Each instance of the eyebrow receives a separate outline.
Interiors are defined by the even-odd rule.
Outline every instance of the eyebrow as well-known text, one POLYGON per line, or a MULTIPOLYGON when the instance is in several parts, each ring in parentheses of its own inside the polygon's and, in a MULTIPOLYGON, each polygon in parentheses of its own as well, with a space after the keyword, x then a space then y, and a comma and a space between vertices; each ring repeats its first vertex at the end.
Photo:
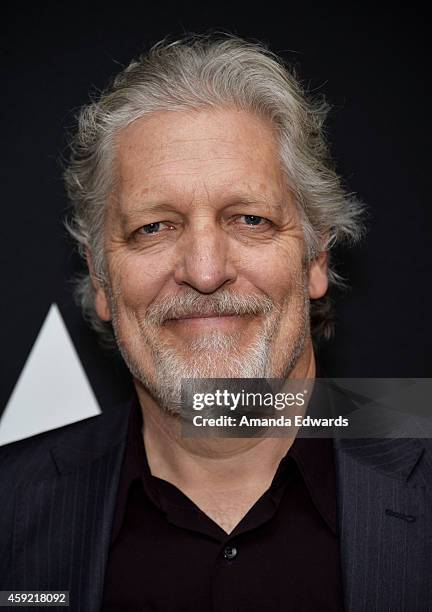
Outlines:
POLYGON ((267 197, 263 195, 259 195, 255 196, 250 194, 237 194, 229 200, 227 205, 260 205, 264 204, 268 208, 275 208, 278 210, 283 210, 285 202, 279 201, 270 201, 267 197))
POLYGON ((125 211, 120 208, 119 214, 120 222, 123 227, 127 226, 128 222, 141 215, 149 213, 154 213, 162 211, 174 210, 173 206, 163 202, 159 203, 155 202, 149 203, 142 202, 141 204, 138 204, 131 208, 129 208, 125 211))
POLYGON ((166 202, 145 202, 138 204, 131 208, 128 208, 126 212, 121 209, 120 214, 122 218, 127 219, 132 216, 141 214, 146 213, 158 212, 162 210, 174 209, 173 205, 166 202))
MULTIPOLYGON (((275 209, 282 212, 289 202, 285 201, 269 201, 268 197, 260 194, 254 195, 247 193, 236 193, 225 199, 224 207, 240 205, 252 206, 255 205, 264 205, 270 209, 275 209)), ((146 213, 154 213, 162 211, 166 211, 179 212, 173 203, 166 201, 157 202, 153 201, 146 202, 142 202, 127 210, 127 212, 120 210, 120 217, 122 222, 126 222, 136 215, 140 215, 146 213)))

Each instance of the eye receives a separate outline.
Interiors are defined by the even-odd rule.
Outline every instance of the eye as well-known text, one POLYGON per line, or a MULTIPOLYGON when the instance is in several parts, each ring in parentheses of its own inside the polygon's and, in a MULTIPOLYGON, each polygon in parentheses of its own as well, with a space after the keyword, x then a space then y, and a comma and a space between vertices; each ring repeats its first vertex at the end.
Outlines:
POLYGON ((236 225, 242 228, 248 227, 249 228, 256 228, 256 231, 261 230, 269 230, 273 225, 272 221, 264 217, 256 215, 248 215, 244 214, 242 215, 238 215, 234 221, 236 225))
POLYGON ((156 233, 158 232, 160 228, 161 222, 152 222, 154 223, 147 224, 143 226, 138 230, 143 233, 150 234, 156 233))
POLYGON ((164 229, 164 227, 168 227, 170 230, 170 228, 167 223, 161 222, 154 222, 147 224, 140 227, 137 231, 137 233, 142 234, 150 235, 159 233, 161 229, 164 229))
POLYGON ((238 236, 248 237, 249 238, 269 237, 275 228, 274 222, 265 217, 252 214, 238 214, 231 221, 233 229, 235 229, 238 236))
POLYGON ((266 220, 262 217, 254 215, 242 215, 244 218, 247 225, 255 226, 261 224, 262 221, 266 220))

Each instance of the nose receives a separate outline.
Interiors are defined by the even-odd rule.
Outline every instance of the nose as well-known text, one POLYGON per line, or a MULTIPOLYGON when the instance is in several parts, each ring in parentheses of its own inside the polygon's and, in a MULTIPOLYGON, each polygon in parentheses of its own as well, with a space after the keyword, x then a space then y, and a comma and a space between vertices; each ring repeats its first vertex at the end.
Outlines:
POLYGON ((189 228, 177 245, 179 250, 178 263, 173 277, 178 285, 188 285, 200 293, 209 294, 228 284, 235 282, 237 275, 234 263, 230 257, 229 238, 225 235, 224 231, 215 224, 207 223, 199 227, 189 228))

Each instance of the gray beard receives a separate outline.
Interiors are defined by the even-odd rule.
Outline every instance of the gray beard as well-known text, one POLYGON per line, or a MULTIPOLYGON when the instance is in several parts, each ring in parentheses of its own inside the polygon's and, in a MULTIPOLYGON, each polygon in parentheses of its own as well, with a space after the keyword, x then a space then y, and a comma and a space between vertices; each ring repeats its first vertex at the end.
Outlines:
POLYGON ((292 343, 286 347, 286 360, 282 371, 275 371, 271 364, 272 345, 279 329, 282 313, 276 309, 264 318, 264 323, 252 345, 245 349, 239 348, 240 332, 229 334, 214 330, 184 344, 181 350, 174 348, 161 340, 155 327, 147 325, 139 325, 141 335, 137 338, 135 355, 143 344, 150 348, 154 361, 154 377, 152 381, 139 365, 139 359, 134 358, 131 351, 126 349, 120 337, 115 306, 112 302, 113 324, 114 332, 119 349, 130 372, 144 387, 163 411, 167 414, 178 417, 181 411, 182 379, 207 378, 287 378, 301 356, 309 330, 309 297, 304 289, 301 313, 296 313, 299 318, 298 332, 292 343))

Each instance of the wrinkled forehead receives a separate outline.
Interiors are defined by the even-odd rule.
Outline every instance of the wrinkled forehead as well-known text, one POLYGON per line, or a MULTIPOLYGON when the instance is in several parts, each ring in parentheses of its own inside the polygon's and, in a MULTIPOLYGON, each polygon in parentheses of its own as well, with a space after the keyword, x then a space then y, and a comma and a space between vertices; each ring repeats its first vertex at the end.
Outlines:
POLYGON ((181 207, 194 201, 222 205, 240 198, 249 201, 258 200, 278 206, 285 200, 288 192, 280 161, 277 137, 270 123, 248 112, 229 109, 159 112, 135 121, 117 135, 116 147, 117 198, 120 208, 124 212, 148 201, 174 201, 181 207))

